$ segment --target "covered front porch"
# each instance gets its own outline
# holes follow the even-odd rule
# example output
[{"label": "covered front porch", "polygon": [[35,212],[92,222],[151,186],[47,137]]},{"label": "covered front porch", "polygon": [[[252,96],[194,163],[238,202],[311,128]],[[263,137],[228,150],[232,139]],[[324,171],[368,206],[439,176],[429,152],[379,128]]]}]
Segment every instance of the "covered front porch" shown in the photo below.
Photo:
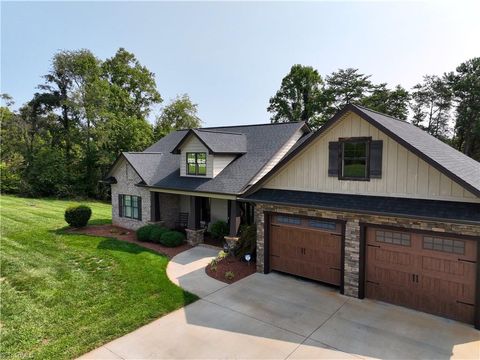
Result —
[{"label": "covered front porch", "polygon": [[252,225],[254,221],[254,211],[253,204],[237,201],[235,196],[205,193],[177,192],[170,191],[166,192],[161,191],[151,190],[151,222],[158,223],[170,228],[185,231],[188,243],[192,245],[196,245],[204,242],[205,234],[211,229],[212,225],[220,221],[227,224],[228,232],[225,237],[227,239],[236,237],[242,224]]}]

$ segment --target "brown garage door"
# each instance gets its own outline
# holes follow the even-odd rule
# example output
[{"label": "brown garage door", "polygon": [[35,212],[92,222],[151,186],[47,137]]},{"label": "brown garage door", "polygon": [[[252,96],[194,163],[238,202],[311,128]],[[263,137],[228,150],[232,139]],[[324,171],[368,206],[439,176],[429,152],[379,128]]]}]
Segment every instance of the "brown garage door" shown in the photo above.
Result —
[{"label": "brown garage door", "polygon": [[304,218],[277,214],[271,217],[270,234],[270,270],[276,270],[340,286],[341,274],[341,225],[335,222],[323,219]]},{"label": "brown garage door", "polygon": [[476,241],[449,237],[375,228],[367,228],[366,274],[366,296],[372,298],[400,305],[472,324],[474,320],[475,300],[476,268]]}]

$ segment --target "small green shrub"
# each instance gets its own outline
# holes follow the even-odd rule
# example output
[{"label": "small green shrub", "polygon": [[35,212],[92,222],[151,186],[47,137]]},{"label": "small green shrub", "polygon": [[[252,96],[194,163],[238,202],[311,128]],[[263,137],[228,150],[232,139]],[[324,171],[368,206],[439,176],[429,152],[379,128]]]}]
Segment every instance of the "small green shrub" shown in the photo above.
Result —
[{"label": "small green shrub", "polygon": [[136,231],[137,240],[142,242],[146,242],[150,241],[151,234],[154,229],[157,228],[158,228],[158,226],[153,224],[149,224],[141,227]]},{"label": "small green shrub", "polygon": [[78,205],[76,206],[72,206],[68,207],[65,211],[64,217],[66,222],[73,227],[82,227],[86,226],[90,218],[92,213],[91,208],[85,205]]},{"label": "small green shrub", "polygon": [[179,246],[184,242],[185,238],[185,237],[181,232],[175,231],[167,231],[162,234],[160,239],[160,243],[165,246],[170,247],[174,247]]},{"label": "small green shrub", "polygon": [[218,262],[226,258],[227,256],[228,258],[228,253],[222,250],[221,250],[218,254],[216,258],[214,259]]},{"label": "small green shrub", "polygon": [[235,275],[233,271],[229,271],[225,272],[225,279],[229,280],[230,281],[234,279]]},{"label": "small green shrub", "polygon": [[240,237],[237,246],[234,251],[235,256],[243,258],[247,254],[249,254],[254,258],[256,250],[256,225],[243,225],[240,229]]},{"label": "small green shrub", "polygon": [[226,222],[224,221],[217,221],[211,225],[210,230],[211,235],[216,239],[223,239],[228,233],[228,226]]},{"label": "small green shrub", "polygon": [[151,231],[149,237],[149,241],[155,243],[160,243],[161,241],[161,236],[165,233],[171,230],[167,229],[169,228],[159,226],[155,226]]}]

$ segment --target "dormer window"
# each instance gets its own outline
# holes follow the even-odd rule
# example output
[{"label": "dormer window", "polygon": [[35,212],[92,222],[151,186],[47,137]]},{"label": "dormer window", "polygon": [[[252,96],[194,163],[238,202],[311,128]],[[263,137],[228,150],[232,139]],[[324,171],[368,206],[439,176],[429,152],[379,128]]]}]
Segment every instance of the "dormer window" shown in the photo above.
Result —
[{"label": "dormer window", "polygon": [[206,176],[207,168],[206,164],[207,154],[204,152],[192,153],[194,152],[186,152],[186,162],[187,160],[186,169],[187,175]]}]

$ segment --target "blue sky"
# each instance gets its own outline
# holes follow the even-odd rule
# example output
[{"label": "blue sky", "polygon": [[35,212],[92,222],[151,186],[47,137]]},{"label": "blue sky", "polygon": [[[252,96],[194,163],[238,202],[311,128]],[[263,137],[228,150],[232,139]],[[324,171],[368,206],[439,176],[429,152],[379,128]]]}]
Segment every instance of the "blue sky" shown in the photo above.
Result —
[{"label": "blue sky", "polygon": [[58,50],[88,48],[101,59],[112,56],[119,47],[124,47],[135,54],[142,63],[155,73],[159,91],[166,101],[181,93],[188,93],[199,106],[199,115],[207,126],[269,122],[269,115],[266,110],[269,99],[279,87],[281,79],[295,63],[314,66],[323,76],[339,68],[355,67],[372,76],[373,82],[386,82],[393,86],[399,83],[408,88],[420,81],[423,74],[439,74],[452,70],[461,62],[480,54],[480,7],[479,2],[407,2],[397,3],[365,2],[276,3],[190,2],[9,2],[1,1],[1,91],[13,96],[18,106],[29,100],[48,69],[52,55]]}]

